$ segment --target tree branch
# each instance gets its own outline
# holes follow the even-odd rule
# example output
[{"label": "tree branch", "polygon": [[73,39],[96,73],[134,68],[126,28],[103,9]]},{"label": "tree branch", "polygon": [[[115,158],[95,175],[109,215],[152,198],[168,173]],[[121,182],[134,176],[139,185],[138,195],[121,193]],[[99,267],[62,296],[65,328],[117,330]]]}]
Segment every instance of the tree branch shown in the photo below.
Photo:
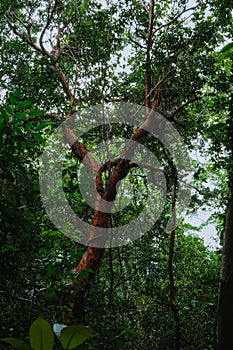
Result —
[{"label": "tree branch", "polygon": [[130,33],[128,33],[128,37],[131,42],[132,42],[137,46],[144,50],[146,49],[146,46],[144,46],[139,43],[133,39],[130,35]]},{"label": "tree branch", "polygon": [[174,111],[170,114],[165,117],[168,119],[174,120],[174,116],[183,109],[192,103],[201,99],[203,97],[201,96],[195,96],[195,97],[187,101],[181,105]]},{"label": "tree branch", "polygon": [[58,2],[59,1],[55,0],[54,5],[51,11],[51,5],[52,7],[53,0],[51,0],[49,3],[47,11],[48,11],[47,20],[47,21],[44,28],[43,29],[40,36],[39,41],[41,49],[43,52],[47,52],[48,53],[44,46],[43,41],[43,40],[45,33],[49,26],[52,20],[53,16],[54,13],[57,6]]},{"label": "tree branch", "polygon": [[82,144],[71,130],[69,127],[65,127],[65,141],[69,144],[77,158],[82,162],[89,168],[97,170],[99,169],[99,165],[94,159],[83,144]]},{"label": "tree branch", "polygon": [[168,22],[160,26],[153,31],[153,37],[155,33],[168,26],[175,22],[177,19],[185,13],[189,11],[194,10],[198,7],[199,7],[200,4],[199,3],[195,6],[191,7],[187,9],[185,9],[176,15]]},{"label": "tree branch", "polygon": [[153,36],[154,13],[154,0],[151,0],[150,4],[150,8],[148,12],[149,23],[148,30],[147,46],[146,55],[146,63],[145,82],[145,106],[149,108],[151,107],[151,105],[150,98],[146,96],[150,96],[151,82],[151,71],[150,73],[151,67],[151,55],[150,53],[153,42],[152,40]]},{"label": "tree branch", "polygon": [[8,24],[10,28],[14,33],[17,36],[25,42],[29,44],[32,48],[41,53],[44,55],[48,56],[50,55],[46,52],[43,52],[41,48],[37,45],[29,38],[26,37],[15,28],[11,20],[7,14],[6,13],[5,17]]},{"label": "tree branch", "polygon": [[142,0],[139,0],[140,3],[142,7],[149,16],[149,11],[147,7]]},{"label": "tree branch", "polygon": [[[44,28],[41,33],[39,40],[40,44],[40,47],[36,44],[33,41],[30,36],[30,27],[27,26],[28,36],[23,35],[20,31],[16,29],[9,16],[9,13],[5,15],[6,20],[10,28],[14,33],[17,36],[25,42],[35,50],[48,57],[53,58],[51,57],[56,57],[56,53],[58,50],[60,54],[62,50],[67,49],[67,45],[57,50],[49,52],[46,50],[43,44],[43,37],[52,19],[52,16],[54,12],[57,5],[57,0],[55,0],[54,6],[52,10],[48,15],[47,22]],[[55,62],[54,65],[59,75],[59,80],[62,86],[62,87],[68,98],[72,103],[72,109],[74,109],[79,101],[72,93],[70,89],[69,85],[63,72],[58,62]],[[72,110],[68,112],[67,118],[71,116]],[[52,0],[49,5],[49,9],[51,8]],[[64,28],[60,30],[61,31],[65,30],[64,29]]]},{"label": "tree branch", "polygon": [[[27,302],[31,303],[32,301],[31,299],[24,298],[13,294],[3,290],[0,290],[0,294],[1,294],[5,295],[9,297],[9,296],[19,301]],[[33,302],[35,305],[36,303],[33,301]]]}]

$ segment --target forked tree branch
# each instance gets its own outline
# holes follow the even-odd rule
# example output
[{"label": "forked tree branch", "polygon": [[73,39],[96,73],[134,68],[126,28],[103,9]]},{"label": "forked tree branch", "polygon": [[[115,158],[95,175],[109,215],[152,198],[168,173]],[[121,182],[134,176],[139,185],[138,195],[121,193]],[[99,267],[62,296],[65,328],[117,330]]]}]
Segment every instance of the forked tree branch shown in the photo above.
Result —
[{"label": "forked tree branch", "polygon": [[8,24],[10,28],[14,33],[16,36],[20,38],[20,39],[28,44],[35,50],[39,52],[44,55],[49,56],[50,56],[48,52],[43,52],[42,49],[29,38],[25,36],[16,29],[7,13],[5,16],[5,17]]},{"label": "forked tree branch", "polygon": [[44,46],[43,40],[45,33],[49,26],[52,20],[54,11],[55,11],[57,3],[57,0],[55,0],[55,2],[52,11],[51,9],[51,5],[52,7],[53,0],[51,0],[49,3],[48,7],[47,20],[45,25],[41,32],[41,34],[39,40],[40,46],[43,52],[47,52],[47,51]]},{"label": "forked tree branch", "polygon": [[[55,58],[58,56],[57,52],[60,54],[62,50],[67,49],[67,45],[57,50],[54,50],[50,52],[46,50],[43,44],[43,37],[46,31],[50,24],[55,10],[58,2],[59,1],[55,0],[54,7],[50,12],[51,6],[53,1],[50,2],[49,7],[47,22],[41,33],[39,40],[40,46],[37,45],[31,38],[30,31],[30,27],[27,26],[28,36],[26,36],[19,31],[15,26],[12,21],[8,12],[5,16],[7,22],[10,28],[14,33],[18,37],[25,42],[36,51],[50,58]],[[53,61],[53,65],[54,65],[58,73],[59,80],[62,86],[63,90],[67,96],[72,106],[72,111],[80,101],[73,95],[70,88],[65,75],[57,61]],[[73,113],[70,111],[67,116],[68,118]],[[64,29],[64,28],[60,30],[62,31]],[[58,46],[58,40],[57,43]]]}]

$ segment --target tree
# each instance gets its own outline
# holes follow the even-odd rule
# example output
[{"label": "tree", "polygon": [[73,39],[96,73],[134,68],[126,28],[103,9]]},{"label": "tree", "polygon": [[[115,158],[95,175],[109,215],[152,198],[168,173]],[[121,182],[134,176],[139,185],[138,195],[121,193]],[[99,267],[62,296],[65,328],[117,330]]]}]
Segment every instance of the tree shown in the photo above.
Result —
[{"label": "tree", "polygon": [[225,57],[225,65],[227,65],[229,73],[229,84],[227,94],[229,96],[227,110],[228,108],[229,117],[228,121],[229,125],[227,129],[228,137],[230,141],[230,148],[229,146],[230,159],[228,172],[229,186],[229,195],[224,223],[223,242],[222,260],[220,277],[221,281],[219,291],[219,298],[217,316],[217,332],[216,349],[230,349],[233,344],[232,328],[233,314],[233,304],[232,300],[233,282],[232,278],[233,264],[232,256],[233,246],[232,236],[233,220],[232,222],[233,208],[232,198],[233,184],[232,159],[233,156],[232,151],[233,140],[232,136],[233,124],[233,107],[232,78],[233,71],[232,68],[232,61],[231,57],[233,44],[231,43],[222,48],[222,53],[223,63]]},{"label": "tree", "polygon": [[[51,2],[44,1],[40,6],[33,2],[15,2],[14,7],[4,2],[4,17],[8,27],[3,32],[5,49],[15,52],[12,48],[17,48],[16,57],[17,68],[31,54],[28,71],[21,75],[22,82],[21,91],[22,97],[27,97],[38,108],[46,110],[38,116],[60,119],[60,114],[66,114],[67,119],[79,108],[95,103],[117,99],[140,103],[154,111],[158,111],[177,126],[186,140],[195,137],[202,116],[197,116],[192,122],[192,128],[184,114],[185,108],[201,98],[201,89],[214,61],[208,52],[221,42],[228,21],[231,7],[229,2],[220,3],[215,0],[205,4],[199,3],[189,9],[185,1],[175,2],[164,1],[160,4],[130,1],[107,4],[106,8],[95,2],[60,2],[55,0]],[[90,233],[91,246],[87,247],[75,269],[77,276],[74,280],[74,284],[78,283],[78,288],[74,288],[71,305],[74,317],[80,321],[84,318],[83,307],[94,273],[83,274],[81,271],[95,272],[99,267],[105,250],[95,246],[93,239],[101,235],[101,228],[108,227],[110,223],[109,213],[102,214],[98,207],[93,214],[92,221],[93,229]],[[101,176],[107,169],[103,169],[98,173],[97,186],[102,198],[110,202],[116,199],[116,184],[129,174],[130,163],[121,157],[114,164],[110,162],[110,175],[105,187]],[[171,233],[169,260],[170,288],[170,301],[176,322],[176,340],[174,348],[180,349],[180,323],[178,310],[176,306],[173,270],[173,263],[175,231]],[[98,170],[97,164],[87,151],[87,147],[67,127],[65,136],[75,155],[81,162],[88,153],[86,164],[94,175]],[[158,156],[162,158],[162,149],[151,139],[143,126],[153,118],[153,113],[148,113],[144,122],[138,129],[132,130],[128,138],[138,142],[142,139],[153,147]],[[112,63],[113,58],[120,63],[121,50],[128,45],[132,48],[132,56],[128,60],[131,71],[118,73]],[[13,88],[18,85],[18,79],[14,80],[15,66],[11,64],[11,60],[5,58],[3,50],[2,59],[5,63],[3,86],[10,80]],[[175,179],[172,163],[165,159],[165,165],[171,184]],[[35,97],[34,88],[43,97],[40,103]],[[171,190],[167,208],[171,213],[172,195]],[[187,15],[192,19],[192,27],[187,24]],[[73,322],[70,313],[67,317],[67,322]],[[205,10],[210,10],[210,16],[205,16]],[[57,85],[56,80],[60,80],[61,90]],[[36,79],[30,78],[36,74]]]}]

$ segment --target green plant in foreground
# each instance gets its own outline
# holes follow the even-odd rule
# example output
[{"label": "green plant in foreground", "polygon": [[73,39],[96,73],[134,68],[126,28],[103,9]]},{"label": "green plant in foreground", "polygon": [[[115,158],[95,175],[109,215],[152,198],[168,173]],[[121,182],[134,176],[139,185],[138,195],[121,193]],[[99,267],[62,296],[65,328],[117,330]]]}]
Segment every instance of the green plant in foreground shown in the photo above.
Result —
[{"label": "green plant in foreground", "polygon": [[[39,317],[32,324],[29,331],[30,339],[30,346],[22,340],[17,338],[4,338],[0,340],[9,344],[16,349],[21,350],[52,350],[54,346],[54,334],[48,322],[43,319],[44,318]],[[79,325],[74,325],[65,327],[61,332],[59,339],[61,344],[61,348],[67,350],[73,349],[81,344],[92,335],[92,328],[81,324]]]}]

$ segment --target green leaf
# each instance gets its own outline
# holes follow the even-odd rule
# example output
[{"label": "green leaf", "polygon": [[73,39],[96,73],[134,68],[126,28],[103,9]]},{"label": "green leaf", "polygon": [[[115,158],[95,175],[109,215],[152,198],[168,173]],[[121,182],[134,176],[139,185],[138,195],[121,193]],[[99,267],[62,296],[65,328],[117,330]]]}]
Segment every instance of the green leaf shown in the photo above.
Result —
[{"label": "green leaf", "polygon": [[44,140],[40,133],[34,133],[33,136],[37,141],[41,142],[45,141]]},{"label": "green leaf", "polygon": [[43,235],[49,235],[50,233],[50,231],[46,230],[45,230],[40,233]]},{"label": "green leaf", "polygon": [[21,101],[18,106],[19,108],[23,108],[27,107],[31,105],[31,101],[27,100],[23,100],[25,101]]},{"label": "green leaf", "polygon": [[9,94],[9,99],[11,104],[14,105],[16,104],[16,96],[12,93]]},{"label": "green leaf", "polygon": [[223,129],[227,127],[227,124],[222,122],[220,123],[215,124],[211,125],[208,129],[207,127],[206,133],[210,133]]},{"label": "green leaf", "polygon": [[17,114],[15,115],[21,119],[25,119],[27,116],[26,117],[25,113],[19,112],[14,113]]},{"label": "green leaf", "polygon": [[19,339],[15,338],[4,338],[0,340],[9,344],[15,348],[15,349],[22,350],[31,350],[30,346],[23,341]]},{"label": "green leaf", "polygon": [[63,329],[61,333],[60,340],[62,345],[64,349],[68,350],[73,349],[84,342],[87,339],[91,336],[93,331],[91,327],[88,327],[84,325],[72,325],[74,326],[69,326]]},{"label": "green leaf", "polygon": [[27,131],[31,129],[32,129],[33,123],[31,122],[27,123],[25,126],[25,130]]},{"label": "green leaf", "polygon": [[36,131],[40,131],[48,126],[48,124],[46,123],[40,123],[42,124],[38,124],[35,129]]},{"label": "green leaf", "polygon": [[46,231],[42,231],[41,234],[43,235],[47,235],[53,237],[61,237],[63,234],[59,231],[55,230],[57,231],[53,231],[45,230]]},{"label": "green leaf", "polygon": [[35,350],[51,350],[53,349],[54,341],[54,335],[52,330],[48,322],[43,319],[43,318],[39,317],[38,319],[33,322],[30,328],[30,339],[31,347]]},{"label": "green leaf", "polygon": [[35,110],[31,110],[29,113],[30,116],[36,117],[42,115],[44,112],[43,111],[38,109],[33,109]]},{"label": "green leaf", "polygon": [[222,48],[220,52],[223,53],[225,53],[232,49],[233,49],[233,42],[232,42],[230,43],[229,43]]}]

